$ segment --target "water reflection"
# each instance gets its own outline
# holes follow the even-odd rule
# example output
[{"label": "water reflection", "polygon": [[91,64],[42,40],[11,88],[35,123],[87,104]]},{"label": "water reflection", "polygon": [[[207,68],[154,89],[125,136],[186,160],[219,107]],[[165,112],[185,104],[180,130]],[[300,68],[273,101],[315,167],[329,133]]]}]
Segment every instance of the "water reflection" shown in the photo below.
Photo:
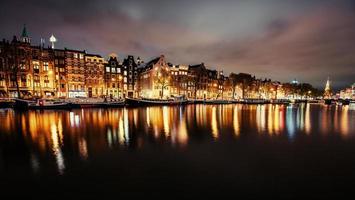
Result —
[{"label": "water reflection", "polygon": [[184,149],[189,147],[189,143],[197,141],[208,142],[229,140],[227,141],[239,140],[243,136],[258,136],[276,138],[285,138],[291,142],[303,135],[316,135],[320,133],[324,135],[334,134],[344,138],[352,137],[355,132],[354,122],[355,118],[355,110],[348,106],[332,107],[320,105],[303,104],[290,106],[278,105],[193,105],[178,107],[153,107],[110,109],[94,109],[66,111],[42,111],[16,112],[12,110],[1,110],[0,115],[1,122],[0,127],[0,143],[11,143],[17,140],[24,140],[30,152],[28,159],[34,172],[40,170],[43,163],[49,157],[53,158],[58,174],[64,174],[70,159],[87,160],[103,151],[107,151],[113,148],[134,149],[140,149],[146,146],[163,145]]}]

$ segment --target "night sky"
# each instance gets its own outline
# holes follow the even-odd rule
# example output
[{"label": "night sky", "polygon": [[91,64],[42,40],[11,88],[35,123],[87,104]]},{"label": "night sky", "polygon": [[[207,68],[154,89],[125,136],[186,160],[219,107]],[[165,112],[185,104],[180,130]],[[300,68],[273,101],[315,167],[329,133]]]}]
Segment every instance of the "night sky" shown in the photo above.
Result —
[{"label": "night sky", "polygon": [[41,37],[48,39],[52,32],[58,39],[57,48],[63,47],[86,50],[90,53],[97,53],[107,57],[112,51],[122,57],[128,54],[140,56],[146,61],[161,54],[165,55],[169,61],[175,64],[195,64],[203,62],[214,69],[223,69],[226,73],[233,72],[247,72],[262,78],[266,77],[285,82],[290,81],[295,78],[302,82],[308,82],[318,87],[322,87],[329,75],[335,88],[350,86],[355,80],[355,0],[242,0],[238,1],[216,0],[184,0],[174,1],[154,0],[146,1],[132,0],[128,1],[98,0],[85,1],[55,0],[40,1],[36,0],[0,0],[0,38],[11,39],[14,34],[20,35],[23,24],[26,24],[33,43],[38,44]]}]

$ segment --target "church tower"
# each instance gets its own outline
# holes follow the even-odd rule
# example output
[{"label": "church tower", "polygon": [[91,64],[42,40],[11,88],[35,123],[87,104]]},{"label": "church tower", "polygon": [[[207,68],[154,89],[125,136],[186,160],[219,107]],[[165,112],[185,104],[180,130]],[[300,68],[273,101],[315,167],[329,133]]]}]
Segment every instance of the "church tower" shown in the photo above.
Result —
[{"label": "church tower", "polygon": [[325,88],[324,93],[324,97],[327,98],[331,98],[332,94],[330,83],[330,81],[329,77],[328,77]]},{"label": "church tower", "polygon": [[29,37],[27,32],[26,25],[24,25],[21,36],[21,41],[25,43],[29,43],[28,44],[32,41],[30,41],[30,37]]}]

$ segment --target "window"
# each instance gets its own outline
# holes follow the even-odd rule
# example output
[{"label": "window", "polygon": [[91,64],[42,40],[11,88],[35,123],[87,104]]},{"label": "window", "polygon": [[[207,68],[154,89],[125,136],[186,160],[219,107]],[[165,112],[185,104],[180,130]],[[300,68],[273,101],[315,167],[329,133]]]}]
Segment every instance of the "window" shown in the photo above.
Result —
[{"label": "window", "polygon": [[48,62],[44,62],[43,65],[43,71],[48,71],[49,67],[48,66]]},{"label": "window", "polygon": [[127,78],[125,76],[124,78],[124,83],[128,82],[127,81]]},{"label": "window", "polygon": [[110,67],[106,67],[106,72],[110,73],[108,72],[110,72]]},{"label": "window", "polygon": [[114,67],[111,68],[112,73],[116,73],[116,68]]},{"label": "window", "polygon": [[127,71],[125,69],[124,73],[125,77],[127,75]]},{"label": "window", "polygon": [[83,54],[79,54],[79,58],[82,59],[84,58],[84,55]]},{"label": "window", "polygon": [[121,73],[121,68],[117,68],[117,73]]},{"label": "window", "polygon": [[36,60],[34,63],[33,61],[34,68],[35,70],[39,70],[39,64]]},{"label": "window", "polygon": [[78,54],[76,53],[74,53],[73,56],[74,58],[78,58]]}]

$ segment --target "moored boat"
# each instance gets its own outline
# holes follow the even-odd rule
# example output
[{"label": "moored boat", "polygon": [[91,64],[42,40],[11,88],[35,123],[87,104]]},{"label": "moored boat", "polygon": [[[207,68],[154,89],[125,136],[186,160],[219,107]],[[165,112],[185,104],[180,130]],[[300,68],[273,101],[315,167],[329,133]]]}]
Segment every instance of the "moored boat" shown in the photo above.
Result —
[{"label": "moored boat", "polygon": [[205,100],[204,103],[207,104],[232,104],[233,102],[229,100],[217,99],[208,99],[210,100]]},{"label": "moored boat", "polygon": [[270,103],[270,101],[265,99],[242,99],[240,102],[240,103],[245,104],[265,104]]},{"label": "moored boat", "polygon": [[332,99],[324,99],[323,102],[325,105],[330,105],[334,103]]},{"label": "moored boat", "polygon": [[338,99],[336,103],[338,104],[336,105],[349,105],[350,104],[350,100],[348,99]]},{"label": "moored boat", "polygon": [[188,103],[189,102],[185,99],[178,100],[174,99],[156,99],[138,98],[132,98],[126,97],[126,105],[131,106],[146,106],[163,105],[183,105]]},{"label": "moored boat", "polygon": [[15,103],[14,108],[17,109],[69,109],[71,108],[71,104],[66,102],[51,100],[39,99],[35,101],[20,99],[15,99]]},{"label": "moored boat", "polygon": [[12,108],[14,106],[15,102],[14,100],[7,98],[1,98],[0,101],[0,108]]},{"label": "moored boat", "polygon": [[292,102],[290,100],[286,99],[273,99],[269,102],[272,104],[289,104]]},{"label": "moored boat", "polygon": [[102,108],[117,107],[121,107],[125,105],[125,100],[123,99],[106,99],[96,98],[93,98],[89,99],[70,99],[67,101],[71,102],[72,109],[73,108]]}]

